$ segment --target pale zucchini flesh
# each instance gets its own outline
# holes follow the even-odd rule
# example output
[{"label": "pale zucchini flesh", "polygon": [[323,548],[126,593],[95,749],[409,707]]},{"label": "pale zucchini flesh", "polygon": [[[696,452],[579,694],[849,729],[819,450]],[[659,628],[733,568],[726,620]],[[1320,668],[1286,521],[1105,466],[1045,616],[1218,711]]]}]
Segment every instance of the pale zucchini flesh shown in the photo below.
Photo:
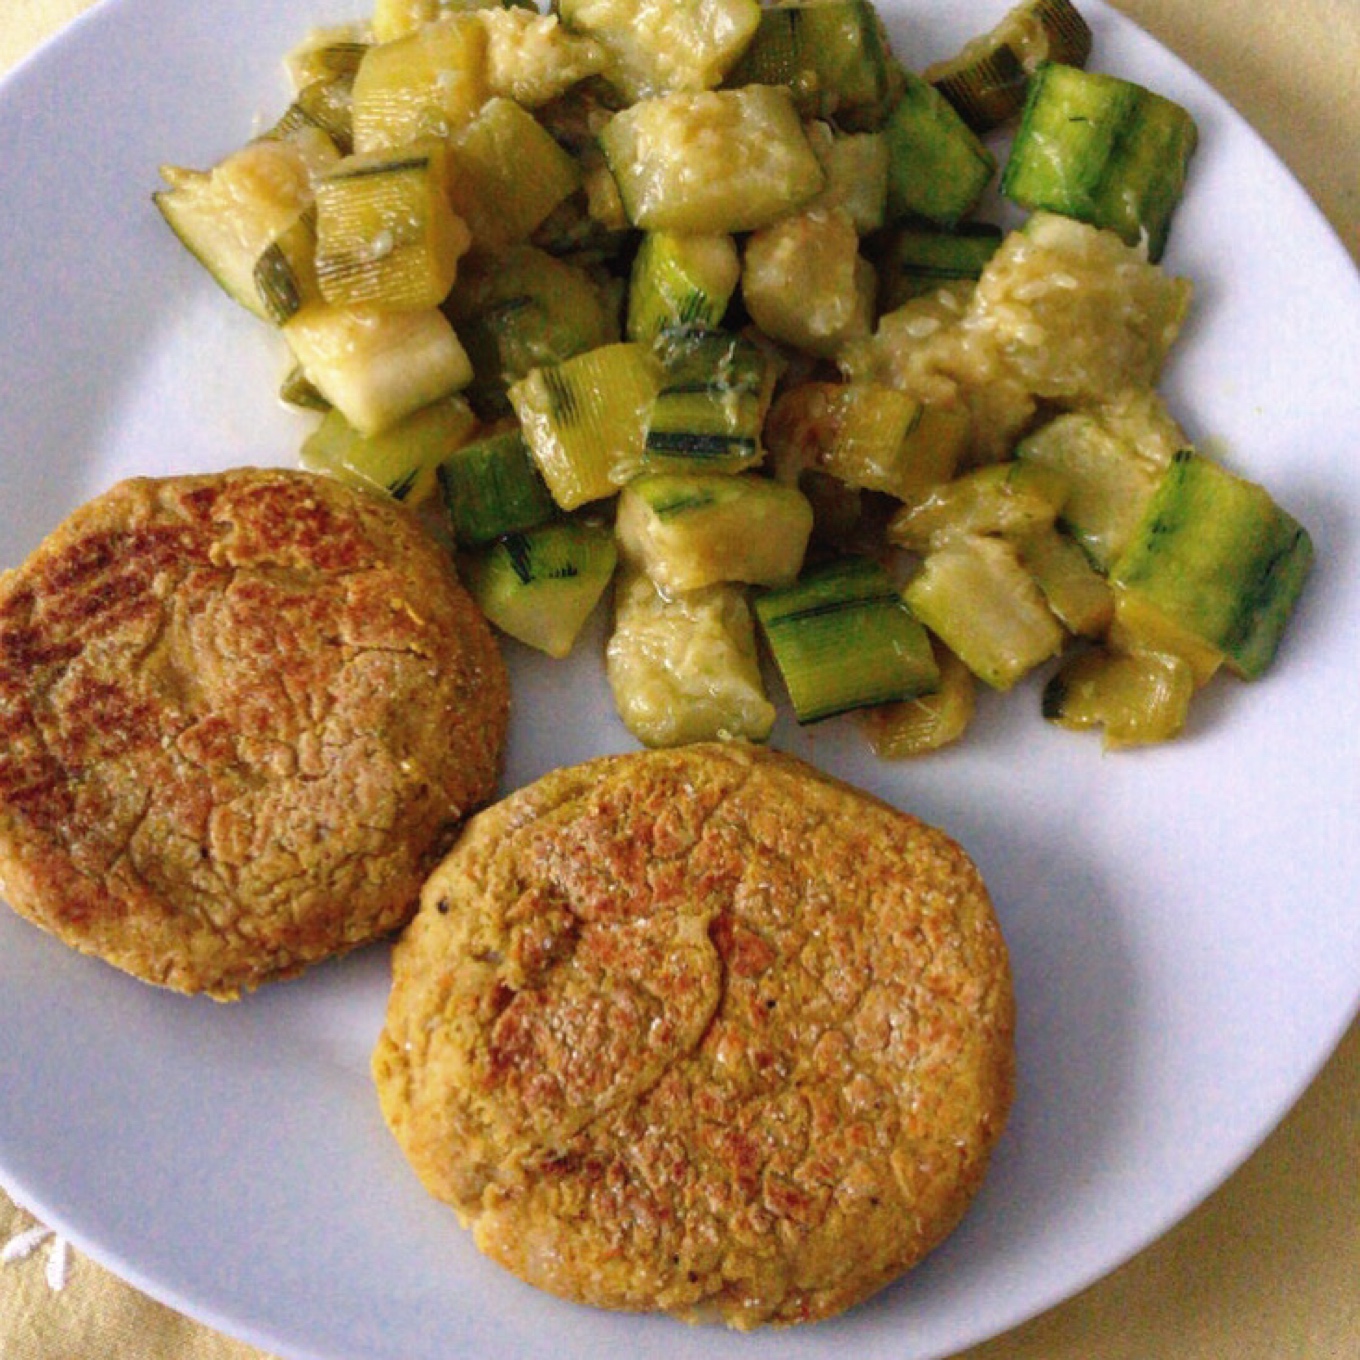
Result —
[{"label": "pale zucchini flesh", "polygon": [[748,231],[764,226],[810,201],[823,189],[826,178],[786,89],[767,86],[666,95],[643,100],[615,114],[600,134],[600,146],[618,186],[630,223],[645,230],[715,234]]},{"label": "pale zucchini flesh", "polygon": [[616,587],[615,623],[606,651],[606,672],[617,711],[625,727],[637,740],[650,747],[667,747],[705,740],[766,740],[777,714],[764,689],[750,607],[740,586],[720,585],[674,595],[665,594],[642,572],[624,566]]},{"label": "pale zucchini flesh", "polygon": [[723,582],[773,586],[791,583],[802,566],[813,519],[810,503],[798,490],[755,474],[694,473],[644,476],[625,486],[619,499],[616,530],[624,554],[667,592],[687,591]]}]

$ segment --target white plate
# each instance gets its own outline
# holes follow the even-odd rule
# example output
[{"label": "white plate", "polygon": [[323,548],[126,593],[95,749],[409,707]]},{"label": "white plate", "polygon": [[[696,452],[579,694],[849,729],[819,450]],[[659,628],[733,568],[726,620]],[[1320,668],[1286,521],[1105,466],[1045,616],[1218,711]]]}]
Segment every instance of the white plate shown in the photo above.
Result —
[{"label": "white plate", "polygon": [[[1360,836],[1355,835],[1358,628],[1360,290],[1353,266],[1302,192],[1244,123],[1192,72],[1096,0],[1086,0],[1096,34],[1095,66],[1139,79],[1191,108],[1203,136],[1166,265],[1195,278],[1198,301],[1166,388],[1190,434],[1269,488],[1313,530],[1319,562],[1274,671],[1254,688],[1222,677],[1198,703],[1187,739],[1157,751],[1105,758],[1098,740],[1045,727],[1034,687],[984,703],[975,731],[959,750],[909,767],[873,763],[846,722],[775,740],[948,828],[972,850],[992,886],[1017,967],[1022,1087],[983,1197],[953,1239],[905,1281],[837,1323],[754,1339],[570,1307],[525,1288],[478,1256],[450,1213],[425,1197],[381,1124],[366,1068],[385,1002],[387,956],[378,948],[227,1008],[158,992],[66,950],[8,912],[0,913],[0,1175],[16,1195],[114,1270],[168,1303],[279,1354],[340,1360],[616,1355],[937,1357],[1007,1328],[1107,1271],[1181,1217],[1253,1149],[1316,1073],[1352,1016],[1360,989]],[[281,6],[261,0],[109,0],[1,87],[0,523],[5,565],[16,563],[67,510],[124,474],[291,461],[303,426],[271,396],[284,365],[274,338],[215,291],[165,229],[148,200],[160,161],[207,165],[282,108],[281,55],[314,20],[358,17],[351,0]],[[595,661],[536,665],[516,651],[517,710],[506,787],[563,763],[632,744],[614,720]],[[898,0],[889,11],[898,52],[918,67],[994,21],[1001,3]]]}]

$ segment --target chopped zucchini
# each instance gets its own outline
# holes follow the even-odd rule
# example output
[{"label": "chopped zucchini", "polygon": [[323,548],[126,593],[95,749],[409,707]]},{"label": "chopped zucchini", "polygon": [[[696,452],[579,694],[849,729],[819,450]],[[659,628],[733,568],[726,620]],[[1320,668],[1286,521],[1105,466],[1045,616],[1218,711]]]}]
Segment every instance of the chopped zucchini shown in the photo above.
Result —
[{"label": "chopped zucchini", "polygon": [[1194,120],[1183,107],[1132,82],[1057,62],[1042,66],[1032,80],[1021,121],[1001,182],[1002,192],[1023,208],[1061,213],[1115,232],[1129,245],[1146,248],[1149,259],[1158,260],[1163,253],[1174,208],[1179,201],[1198,136]]},{"label": "chopped zucchini", "polygon": [[510,98],[527,109],[538,110],[578,85],[601,75],[608,63],[608,54],[600,43],[568,32],[555,12],[541,13],[533,0],[509,0],[505,6],[482,9],[478,15],[487,35],[487,77],[490,94]]},{"label": "chopped zucchini", "polygon": [[1244,678],[1259,678],[1272,660],[1310,568],[1314,551],[1307,531],[1260,486],[1239,477],[1189,449],[1178,454],[1147,505],[1142,520],[1111,570],[1111,580],[1118,593],[1137,598],[1144,607],[1222,653],[1229,666]]},{"label": "chopped zucchini", "polygon": [[324,413],[332,409],[330,404],[306,376],[300,364],[294,364],[285,377],[279,388],[279,397],[281,401],[300,410]]},{"label": "chopped zucchini", "polygon": [[891,221],[913,216],[950,228],[974,208],[996,171],[996,159],[933,85],[912,74],[904,73],[903,92],[883,127],[888,153],[887,212]]},{"label": "chopped zucchini", "polygon": [[698,741],[739,739],[765,741],[777,716],[762,683],[752,619],[742,588],[725,584],[677,595],[664,595],[645,574],[623,567],[617,585],[615,626],[606,648],[606,671],[617,711],[629,733],[649,747],[669,747]]},{"label": "chopped zucchini", "polygon": [[1196,686],[1192,667],[1177,655],[1149,652],[1124,654],[1097,648],[1076,654],[1046,684],[1041,702],[1044,717],[1057,725],[1075,730],[1104,727],[1104,747],[1111,750],[1166,741],[1181,733]]},{"label": "chopped zucchini", "polygon": [[884,493],[904,501],[915,500],[953,476],[970,432],[968,415],[957,408],[929,406],[894,388],[867,382],[808,382],[789,387],[774,403],[766,428],[766,441],[780,465],[829,475],[852,487]]},{"label": "chopped zucchini", "polygon": [[288,108],[266,135],[271,138],[287,139],[306,129],[313,129],[324,134],[342,155],[350,154],[353,148],[352,125],[352,102],[353,74],[347,73],[315,80],[300,90]]},{"label": "chopped zucchini", "polygon": [[1207,684],[1224,664],[1225,656],[1220,650],[1152,604],[1141,594],[1112,586],[1115,613],[1106,637],[1109,648],[1122,654],[1134,655],[1148,652],[1178,657],[1189,666],[1197,687]]},{"label": "chopped zucchini", "polygon": [[1009,233],[989,262],[973,291],[969,319],[985,324],[1009,371],[1035,396],[1071,406],[1113,401],[1135,388],[1153,389],[1187,313],[1192,289],[1187,279],[1171,276],[1146,259],[1141,249],[1125,245],[1115,234],[1057,214],[1036,211],[1021,230]]},{"label": "chopped zucchini", "polygon": [[470,121],[490,96],[486,70],[487,32],[475,13],[453,13],[392,40],[368,48],[355,75],[352,100],[353,141],[356,152],[376,151],[402,146],[426,136],[443,137]]},{"label": "chopped zucchini", "polygon": [[792,582],[801,568],[812,525],[812,510],[806,498],[796,489],[755,474],[688,473],[641,476],[624,487],[619,499],[616,530],[624,556],[643,569],[664,592],[689,591],[725,581],[774,586]]},{"label": "chopped zucchini", "polygon": [[607,527],[563,520],[503,537],[493,545],[462,558],[462,570],[469,591],[493,625],[524,644],[559,659],[569,654],[582,628],[609,585],[616,565],[617,550]]},{"label": "chopped zucchini", "polygon": [[508,396],[523,429],[527,445],[557,504],[567,510],[613,494],[642,469],[649,412],[661,382],[660,365],[648,345],[624,342],[594,349],[554,365],[535,369],[509,388]]},{"label": "chopped zucchini", "polygon": [[735,472],[758,463],[763,457],[760,435],[776,375],[765,351],[746,338],[715,331],[682,330],[662,333],[656,348],[662,365],[662,377],[647,425],[644,465],[647,471],[708,471]]},{"label": "chopped zucchini", "polygon": [[339,158],[333,144],[320,132],[314,130],[285,138],[262,138],[246,145],[206,172],[165,165],[160,172],[168,187],[153,194],[153,201],[177,237],[230,297],[266,322],[280,326],[307,304],[321,298],[315,274],[314,175]]},{"label": "chopped zucchini", "polygon": [[470,547],[482,546],[502,536],[534,528],[556,516],[557,508],[530,455],[518,428],[488,434],[456,449],[437,468],[438,481],[457,543]]},{"label": "chopped zucchini", "polygon": [[750,235],[744,249],[741,282],[742,298],[750,315],[762,331],[771,338],[815,355],[834,357],[845,343],[868,336],[872,329],[877,281],[872,267],[859,251],[859,238],[850,216],[842,209],[814,209],[785,216],[779,221]]},{"label": "chopped zucchini", "polygon": [[442,303],[456,276],[458,263],[473,239],[466,224],[451,208],[447,194],[446,159],[442,145],[429,139],[398,150],[351,155],[340,161],[318,179],[316,189],[316,272],[323,296],[330,303],[343,306],[370,303],[398,309],[430,308]]},{"label": "chopped zucchini", "polygon": [[1008,690],[1024,675],[1062,650],[1065,634],[1034,581],[1019,560],[1014,544],[1002,538],[958,535],[926,555],[921,570],[908,584],[903,596],[913,613],[966,664],[977,677],[996,690]]},{"label": "chopped zucchini", "polygon": [[681,327],[713,329],[720,325],[740,277],[740,262],[735,242],[730,234],[678,234],[670,232],[651,232],[644,234],[632,266],[628,295],[626,335],[631,340],[651,340],[660,330]]},{"label": "chopped zucchini", "polygon": [[477,420],[461,397],[449,397],[424,407],[374,436],[365,436],[350,426],[339,411],[331,410],[301,447],[301,463],[307,468],[328,473],[356,485],[383,492],[412,506],[424,501],[435,486],[437,467],[470,435]]},{"label": "chopped zucchini", "polygon": [[882,312],[891,312],[913,299],[933,292],[945,284],[978,279],[1003,239],[1001,228],[988,223],[964,222],[949,232],[922,226],[902,225],[892,230],[875,256],[879,282],[878,305]]},{"label": "chopped zucchini", "polygon": [[461,267],[453,290],[444,306],[470,356],[475,375],[468,394],[477,410],[490,418],[510,412],[506,389],[536,367],[545,367],[619,339],[618,318],[595,279],[580,267],[528,245],[519,245],[493,257],[473,257]]},{"label": "chopped zucchini", "polygon": [[316,302],[297,313],[284,327],[284,335],[309,382],[361,433],[372,436],[421,408],[466,386],[472,375],[471,365],[449,322],[437,308],[394,312],[372,306],[342,308]]},{"label": "chopped zucchini", "polygon": [[905,604],[886,569],[867,557],[849,557],[812,567],[796,583],[758,596],[755,611],[800,723],[813,723],[856,708],[914,697],[939,686],[939,671],[927,634]]},{"label": "chopped zucchini", "polygon": [[500,7],[501,0],[373,0],[371,23],[374,39],[379,42],[387,42],[416,31],[425,25],[449,14]]},{"label": "chopped zucchini", "polygon": [[731,85],[782,85],[791,89],[803,117],[833,118],[845,128],[864,129],[878,126],[897,91],[901,70],[893,60],[879,16],[869,0],[810,0],[806,3],[776,3],[761,9],[759,27],[741,59],[728,78]]},{"label": "chopped zucchini", "polygon": [[1068,488],[1059,521],[1101,569],[1107,570],[1130,539],[1163,472],[1140,453],[1138,445],[1109,429],[1097,415],[1071,412],[1051,420],[1016,446],[1017,459],[1022,463],[1051,469],[1065,479]]},{"label": "chopped zucchini", "polygon": [[1034,578],[1051,610],[1068,631],[1077,636],[1098,637],[1106,633],[1114,617],[1114,596],[1108,581],[1094,566],[1084,550],[1071,538],[1049,526],[1026,534],[1016,542],[1021,562]]},{"label": "chopped zucchini", "polygon": [[758,0],[559,0],[558,10],[569,29],[590,35],[603,45],[611,58],[604,75],[628,102],[662,94],[699,91],[715,87],[741,55],[756,30],[762,14]]},{"label": "chopped zucchini", "polygon": [[886,222],[887,202],[888,151],[885,138],[881,132],[843,132],[827,122],[817,121],[807,125],[807,135],[824,171],[826,182],[822,192],[808,207],[814,209],[840,208],[847,214],[861,236],[880,230]]},{"label": "chopped zucchini", "polygon": [[971,128],[981,133],[997,127],[1018,115],[1023,108],[1030,75],[1044,62],[1059,62],[1082,67],[1091,52],[1092,34],[1088,24],[1070,0],[1022,0],[991,31],[967,43],[957,56],[927,68],[922,74],[954,105]]},{"label": "chopped zucchini", "polygon": [[932,640],[932,646],[940,674],[938,689],[909,699],[863,709],[858,716],[874,752],[882,758],[897,759],[918,756],[941,748],[959,739],[966,730],[974,715],[976,683],[972,672],[938,640]]},{"label": "chopped zucchini", "polygon": [[499,97],[491,99],[468,123],[453,132],[449,138],[451,170],[448,194],[453,207],[467,222],[477,248],[494,253],[530,237],[558,206],[580,186],[580,172],[575,160],[528,111],[509,98]]},{"label": "chopped zucchini", "polygon": [[371,35],[366,26],[355,23],[313,29],[286,54],[284,63],[293,91],[297,93],[319,81],[327,81],[340,77],[353,78],[371,42]]},{"label": "chopped zucchini", "polygon": [[709,234],[755,230],[804,205],[821,191],[826,179],[786,89],[764,86],[668,95],[643,100],[614,115],[600,134],[600,146],[616,182],[630,223],[643,229]]},{"label": "chopped zucchini", "polygon": [[924,554],[959,536],[998,535],[1018,539],[1052,527],[1066,496],[1066,483],[1060,474],[1039,465],[1014,461],[977,468],[933,489],[925,497],[899,511],[888,526],[890,540],[910,550]]}]

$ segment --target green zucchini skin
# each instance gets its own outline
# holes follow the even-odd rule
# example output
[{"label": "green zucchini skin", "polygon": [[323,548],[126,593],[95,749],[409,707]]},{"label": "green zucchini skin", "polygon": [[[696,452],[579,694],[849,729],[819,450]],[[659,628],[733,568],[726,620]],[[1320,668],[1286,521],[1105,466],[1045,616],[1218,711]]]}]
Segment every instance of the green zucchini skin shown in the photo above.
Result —
[{"label": "green zucchini skin", "polygon": [[1145,241],[1150,259],[1157,261],[1165,251],[1172,214],[1180,199],[1199,134],[1193,118],[1183,107],[1128,80],[1051,61],[1040,67],[1032,80],[1016,137],[1001,179],[1001,193],[1025,209],[1060,213],[1118,233],[1129,246]]},{"label": "green zucchini skin", "polygon": [[519,430],[515,428],[485,437],[461,447],[437,467],[438,482],[457,542],[467,546],[481,546],[507,534],[521,533],[549,521],[556,513],[556,506],[534,464]]},{"label": "green zucchini skin", "polygon": [[756,32],[740,62],[728,76],[727,85],[767,84],[784,85],[792,92],[803,117],[834,117],[842,127],[858,130],[877,127],[895,96],[901,72],[892,58],[878,15],[869,0],[816,0],[812,3],[784,3],[764,6]]},{"label": "green zucchini skin", "polygon": [[927,81],[905,72],[902,94],[883,127],[889,157],[887,207],[890,222],[918,216],[943,227],[953,227],[975,207],[997,169],[995,157],[946,99]]},{"label": "green zucchini skin", "polygon": [[461,559],[463,572],[469,591],[492,623],[524,644],[558,658],[568,655],[588,617],[592,614],[608,586],[617,564],[617,550],[609,528],[578,520],[559,519],[521,533],[511,533]]},{"label": "green zucchini skin", "polygon": [[1001,228],[991,223],[967,221],[958,223],[952,231],[905,223],[887,233],[874,256],[879,276],[879,311],[892,311],[914,298],[930,293],[944,285],[978,278],[1003,239]]},{"label": "green zucchini skin", "polygon": [[1179,452],[1151,498],[1137,530],[1110,573],[1115,588],[1134,593],[1180,627],[1222,652],[1229,666],[1246,679],[1259,678],[1274,658],[1286,623],[1298,599],[1314,560],[1312,537],[1294,517],[1278,506],[1263,488],[1233,474],[1189,449]]},{"label": "green zucchini skin", "polygon": [[755,611],[800,723],[815,723],[854,709],[909,698],[932,691],[939,685],[939,669],[926,631],[910,612],[886,569],[867,557],[845,557],[809,569],[792,585],[763,594],[755,600]]}]

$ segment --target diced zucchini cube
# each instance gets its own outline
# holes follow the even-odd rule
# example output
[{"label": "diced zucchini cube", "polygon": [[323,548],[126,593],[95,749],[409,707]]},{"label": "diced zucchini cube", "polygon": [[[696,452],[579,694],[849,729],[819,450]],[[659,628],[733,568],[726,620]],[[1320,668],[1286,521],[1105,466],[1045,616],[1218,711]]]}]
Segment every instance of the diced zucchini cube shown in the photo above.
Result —
[{"label": "diced zucchini cube", "polygon": [[940,674],[927,634],[905,605],[886,568],[865,557],[848,557],[811,568],[794,584],[762,595],[755,600],[755,611],[800,723],[812,723],[860,707],[910,698],[937,688]]},{"label": "diced zucchini cube", "polygon": [[365,53],[354,78],[352,112],[354,149],[360,153],[398,147],[427,136],[443,137],[472,119],[490,95],[486,73],[487,33],[476,12],[449,14],[392,40],[372,45]]},{"label": "diced zucchini cube", "polygon": [[1196,684],[1193,668],[1184,659],[1170,653],[1142,652],[1127,654],[1098,648],[1075,654],[1046,684],[1042,700],[1043,716],[1054,724],[1075,730],[1104,727],[1104,748],[1112,750],[1167,741],[1182,732]]},{"label": "diced zucchini cube", "polygon": [[730,234],[680,234],[669,232],[646,232],[634,258],[629,285],[626,334],[630,340],[652,340],[661,330],[683,327],[714,329],[720,325],[740,277],[740,262],[736,244]]},{"label": "diced zucchini cube", "polygon": [[849,215],[842,209],[815,209],[782,217],[780,221],[751,234],[744,249],[741,284],[742,298],[755,324],[769,337],[817,356],[834,357],[845,343],[868,336],[872,329],[877,281],[872,267],[859,251],[859,236]]},{"label": "diced zucchini cube", "polygon": [[470,228],[473,240],[481,250],[495,252],[528,238],[580,184],[580,172],[576,161],[527,110],[508,98],[493,98],[468,123],[450,135],[450,202]]},{"label": "diced zucchini cube", "polygon": [[755,474],[690,473],[643,476],[627,484],[619,497],[616,530],[624,555],[643,570],[665,591],[687,591],[722,582],[776,585],[792,582],[800,570],[812,525],[812,510],[806,498],[796,489]]},{"label": "diced zucchini cube", "polygon": [[527,445],[557,504],[567,510],[611,495],[638,473],[643,464],[648,419],[661,379],[660,364],[648,345],[626,342],[596,348],[553,365],[535,369],[509,388],[508,396],[521,425]]},{"label": "diced zucchini cube", "polygon": [[940,675],[938,689],[912,698],[861,710],[858,716],[875,754],[882,758],[898,759],[923,755],[956,741],[963,735],[971,721],[975,710],[976,683],[972,672],[936,638],[932,644]]},{"label": "diced zucchini cube", "polygon": [[1067,413],[1047,423],[1017,446],[1018,461],[1058,472],[1067,484],[1067,495],[1062,506],[1060,522],[1100,568],[1107,570],[1131,537],[1163,472],[1140,453],[1138,445],[1110,428],[1095,414]]},{"label": "diced zucchini cube", "polygon": [[579,634],[612,579],[618,552],[607,527],[564,519],[500,538],[495,544],[462,558],[462,571],[469,591],[492,624],[522,643],[559,659],[569,654]]},{"label": "diced zucchini cube", "polygon": [[601,42],[610,56],[605,75],[629,102],[656,95],[704,90],[717,86],[745,49],[760,22],[761,10],[758,0],[559,0],[559,10],[564,24]]},{"label": "diced zucchini cube", "polygon": [[792,91],[803,117],[835,118],[842,127],[858,129],[877,127],[897,91],[901,73],[891,54],[879,16],[869,0],[809,0],[803,3],[785,1],[761,8],[759,27],[729,79],[731,85],[783,85]]},{"label": "diced zucchini cube", "polygon": [[766,352],[746,338],[721,332],[684,330],[665,332],[656,342],[662,369],[661,385],[651,409],[646,436],[644,466],[648,472],[740,471],[759,462],[763,455],[760,436],[776,374]]},{"label": "diced zucchini cube", "polygon": [[259,139],[237,150],[207,173],[168,165],[160,168],[167,187],[153,194],[153,201],[174,233],[228,295],[267,323],[281,326],[308,303],[321,299],[314,266],[315,234],[309,211],[314,203],[313,177],[339,158],[333,144],[321,132],[296,137]]},{"label": "diced zucchini cube", "polygon": [[743,88],[668,95],[643,100],[615,114],[599,135],[599,144],[617,184],[630,222],[641,229],[710,234],[755,230],[804,205],[823,189],[825,176],[806,136],[787,89],[749,85]]},{"label": "diced zucchini cube", "polygon": [[1069,0],[1020,0],[992,30],[968,42],[955,57],[927,68],[922,74],[952,103],[975,131],[983,132],[1003,125],[1022,111],[1030,75],[1045,62],[1062,62],[1081,67],[1091,52],[1093,35],[1085,19]]},{"label": "diced zucchini cube", "polygon": [[298,91],[293,101],[265,136],[274,139],[288,140],[306,131],[318,132],[327,137],[341,155],[352,153],[352,74],[339,74],[315,80]]},{"label": "diced zucchini cube", "polygon": [[365,24],[349,23],[310,29],[304,38],[285,54],[284,65],[292,90],[296,93],[316,82],[346,76],[352,79],[371,42],[371,34]]},{"label": "diced zucchini cube", "polygon": [[766,428],[766,444],[781,467],[829,475],[847,486],[883,493],[904,501],[917,499],[953,476],[969,436],[970,418],[962,408],[928,406],[898,389],[869,382],[808,382],[789,388],[774,402]]},{"label": "diced zucchini cube", "polygon": [[929,83],[910,73],[904,73],[904,88],[883,129],[888,151],[888,214],[890,221],[915,216],[943,226],[953,226],[977,204],[997,168],[995,158],[942,95]]},{"label": "diced zucchini cube", "polygon": [[519,429],[510,429],[487,435],[454,450],[439,463],[436,473],[457,543],[466,546],[480,546],[509,533],[524,532],[553,518],[558,510],[532,459]]},{"label": "diced zucchini cube", "polygon": [[698,741],[740,739],[765,741],[777,715],[763,688],[750,610],[741,587],[724,584],[676,595],[664,595],[645,574],[624,568],[616,587],[616,622],[606,650],[606,671],[617,711],[629,733],[649,747],[670,747]]},{"label": "diced zucchini cube", "polygon": [[510,413],[505,389],[537,367],[548,366],[620,339],[617,317],[600,287],[584,269],[529,245],[516,245],[492,257],[472,257],[461,269],[445,308],[469,354],[476,374],[468,394],[481,415],[495,418]]},{"label": "diced zucchini cube", "polygon": [[447,318],[436,308],[396,312],[370,305],[342,308],[316,302],[296,314],[284,328],[284,335],[306,376],[351,425],[365,435],[374,435],[424,406],[466,386],[472,375],[471,365]]},{"label": "diced zucchini cube", "polygon": [[1018,540],[1017,546],[1021,562],[1034,578],[1051,610],[1067,630],[1077,636],[1098,637],[1106,633],[1114,617],[1114,596],[1108,581],[1092,564],[1091,560],[1076,541],[1051,526],[1027,534]]},{"label": "diced zucchini cube", "polygon": [[1019,128],[1002,178],[1002,192],[1023,208],[1061,213],[1115,232],[1131,247],[1145,244],[1149,258],[1160,260],[1197,140],[1196,122],[1183,107],[1128,80],[1059,63],[1042,65],[1031,82]]},{"label": "diced zucchini cube", "polygon": [[449,397],[424,407],[404,419],[372,436],[365,436],[351,426],[338,410],[330,410],[299,450],[303,467],[328,473],[354,484],[381,491],[414,506],[424,500],[434,488],[438,466],[469,437],[477,421],[467,403],[459,397]]},{"label": "diced zucchini cube", "polygon": [[894,229],[875,258],[879,279],[879,307],[884,313],[895,310],[914,298],[932,293],[944,285],[978,279],[1002,240],[1001,228],[988,223],[962,222],[949,232],[917,226],[900,226]]},{"label": "diced zucchini cube", "polygon": [[324,298],[337,306],[374,303],[390,308],[408,309],[438,306],[448,293],[456,276],[458,262],[472,242],[468,227],[453,210],[447,197],[446,160],[443,145],[429,139],[402,149],[346,157],[319,178],[316,189],[317,275]]},{"label": "diced zucchini cube", "polygon": [[956,654],[978,678],[997,690],[1009,689],[1025,674],[1060,651],[1066,635],[1031,577],[1020,562],[1013,544],[1001,538],[960,536],[952,538],[926,556],[920,571],[909,583],[903,595],[912,612]]},{"label": "diced zucchini cube", "polygon": [[862,236],[879,230],[886,223],[888,152],[886,140],[880,132],[843,133],[824,121],[810,123],[807,129],[809,140],[824,170],[826,182],[823,192],[810,204],[810,208],[840,208],[847,213],[857,232]]},{"label": "diced zucchini cube", "polygon": [[1118,594],[1134,598],[1146,609],[1223,654],[1229,666],[1244,678],[1259,678],[1274,657],[1285,626],[1311,567],[1314,552],[1308,532],[1258,485],[1237,476],[1199,454],[1187,449],[1178,454],[1148,503],[1138,527],[1111,570],[1111,580]]},{"label": "diced zucchini cube", "polygon": [[1007,367],[1032,395],[1071,406],[1116,401],[1132,388],[1155,389],[1167,356],[1188,312],[1192,289],[1189,280],[1169,275],[1111,232],[1054,213],[1035,212],[1021,230],[1011,232],[991,258],[973,290],[971,309],[994,317],[992,343],[1007,356]]},{"label": "diced zucchini cube", "polygon": [[601,43],[570,32],[561,22],[555,6],[539,6],[528,0],[476,0],[480,20],[487,33],[487,78],[491,95],[508,97],[524,108],[537,111],[592,77],[602,75],[608,65],[608,54]]},{"label": "diced zucchini cube", "polygon": [[1060,474],[1042,466],[1013,461],[972,470],[932,490],[924,498],[898,512],[889,525],[889,539],[915,552],[928,552],[955,538],[997,534],[1015,539],[1052,527],[1067,494],[1066,482]]}]

